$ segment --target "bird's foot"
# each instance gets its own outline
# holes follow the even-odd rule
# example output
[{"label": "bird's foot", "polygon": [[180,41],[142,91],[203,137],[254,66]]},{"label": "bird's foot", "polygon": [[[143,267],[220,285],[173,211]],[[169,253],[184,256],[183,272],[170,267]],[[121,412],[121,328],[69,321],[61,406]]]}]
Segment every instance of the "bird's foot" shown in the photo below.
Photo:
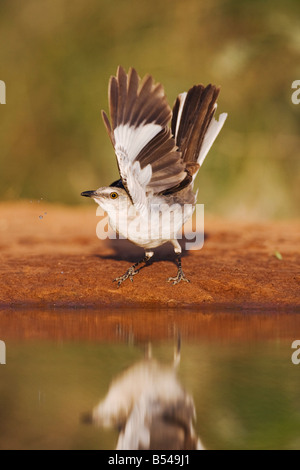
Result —
[{"label": "bird's foot", "polygon": [[175,285],[182,281],[187,282],[188,282],[189,284],[190,280],[186,278],[184,272],[183,273],[182,269],[178,269],[178,272],[176,277],[170,277],[168,280],[168,282],[172,282],[173,285]]},{"label": "bird's foot", "polygon": [[118,283],[118,287],[120,287],[120,286],[123,282],[129,278],[132,283],[133,281],[133,276],[139,273],[139,270],[136,270],[134,266],[133,266],[129,268],[124,275],[116,278],[113,282],[117,282]]}]

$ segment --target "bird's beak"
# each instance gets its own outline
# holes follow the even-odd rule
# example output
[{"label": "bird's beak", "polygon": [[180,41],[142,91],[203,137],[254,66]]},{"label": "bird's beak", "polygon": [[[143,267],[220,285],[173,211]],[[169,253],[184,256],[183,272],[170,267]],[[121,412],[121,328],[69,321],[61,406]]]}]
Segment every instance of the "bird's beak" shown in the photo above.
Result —
[{"label": "bird's beak", "polygon": [[91,190],[89,191],[85,191],[81,193],[81,196],[88,197],[92,197],[96,196],[96,192],[95,190]]}]

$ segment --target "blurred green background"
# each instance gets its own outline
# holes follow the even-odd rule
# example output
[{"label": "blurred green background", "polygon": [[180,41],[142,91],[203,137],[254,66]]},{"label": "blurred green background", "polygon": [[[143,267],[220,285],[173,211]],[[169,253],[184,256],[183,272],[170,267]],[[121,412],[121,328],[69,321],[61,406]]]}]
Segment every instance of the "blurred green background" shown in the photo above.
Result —
[{"label": "blurred green background", "polygon": [[218,112],[228,111],[229,117],[198,176],[199,199],[211,213],[242,218],[296,217],[300,206],[299,137],[300,106],[291,103],[292,82],[300,78],[300,2],[296,0],[279,1],[237,0],[151,0],[0,0],[0,79],[5,81],[7,89],[6,105],[0,107],[0,200],[36,199],[73,204],[86,202],[79,195],[81,191],[107,185],[118,176],[113,151],[100,117],[101,108],[107,109],[107,86],[110,75],[115,73],[118,64],[135,67],[141,76],[149,72],[164,85],[170,104],[174,102],[177,94],[200,82],[222,85]]}]

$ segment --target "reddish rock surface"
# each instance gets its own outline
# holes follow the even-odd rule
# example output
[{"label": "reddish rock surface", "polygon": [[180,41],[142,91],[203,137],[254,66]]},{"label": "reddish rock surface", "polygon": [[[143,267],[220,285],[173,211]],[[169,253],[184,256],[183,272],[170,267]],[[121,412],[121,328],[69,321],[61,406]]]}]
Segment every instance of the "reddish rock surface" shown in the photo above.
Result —
[{"label": "reddish rock surface", "polygon": [[[57,206],[35,201],[27,201],[19,203],[0,203],[0,245],[1,255],[0,278],[0,308],[21,306],[52,307],[115,307],[196,308],[236,308],[297,310],[300,306],[300,252],[300,223],[296,221],[285,221],[258,223],[231,221],[205,217],[205,245],[200,251],[188,251],[183,259],[183,268],[191,283],[184,283],[174,286],[166,282],[167,277],[176,275],[176,267],[173,261],[172,248],[167,246],[159,249],[151,265],[141,270],[132,283],[127,280],[119,289],[111,280],[125,272],[132,263],[138,260],[143,252],[125,240],[101,241],[96,237],[96,206],[82,207]],[[275,256],[276,251],[282,255],[282,261]]]}]

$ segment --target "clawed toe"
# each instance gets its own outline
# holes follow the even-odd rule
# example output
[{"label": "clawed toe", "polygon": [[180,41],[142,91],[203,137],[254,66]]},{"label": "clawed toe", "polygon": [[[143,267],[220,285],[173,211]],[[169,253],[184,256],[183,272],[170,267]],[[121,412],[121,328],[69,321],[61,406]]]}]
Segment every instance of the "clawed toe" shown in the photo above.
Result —
[{"label": "clawed toe", "polygon": [[120,286],[123,282],[129,278],[132,283],[133,281],[133,276],[139,273],[139,270],[135,270],[136,269],[132,268],[133,267],[129,268],[123,276],[118,277],[113,280],[113,282],[117,282],[118,283],[118,287],[120,287]]},{"label": "clawed toe", "polygon": [[178,271],[178,273],[176,277],[170,277],[167,282],[172,282],[173,285],[175,285],[182,281],[190,283],[190,280],[186,278],[184,273],[182,272],[184,271]]}]

